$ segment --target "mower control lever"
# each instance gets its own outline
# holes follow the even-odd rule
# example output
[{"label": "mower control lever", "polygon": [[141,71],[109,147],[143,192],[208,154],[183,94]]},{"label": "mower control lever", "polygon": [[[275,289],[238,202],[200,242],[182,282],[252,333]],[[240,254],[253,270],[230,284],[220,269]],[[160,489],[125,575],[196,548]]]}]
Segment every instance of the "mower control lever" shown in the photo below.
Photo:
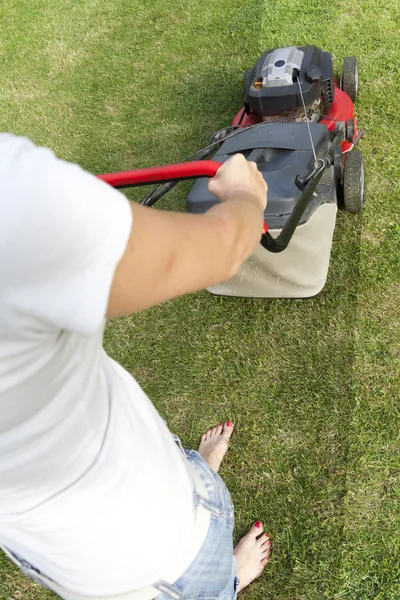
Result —
[{"label": "mower control lever", "polygon": [[297,203],[277,238],[273,238],[269,232],[263,233],[260,244],[267,250],[274,253],[279,253],[286,249],[306,208],[308,203],[311,199],[317,187],[326,168],[330,167],[331,161],[329,156],[319,159],[314,162],[313,169],[310,174],[303,178],[296,176],[296,185],[299,187],[297,180],[301,180],[300,186],[304,181],[305,184],[299,199]]},{"label": "mower control lever", "polygon": [[[321,171],[321,167],[325,168],[331,165],[329,159],[323,159],[321,158],[314,161],[313,168],[308,174],[302,177],[298,174],[295,179],[295,183],[299,190],[303,191],[309,182],[311,180]],[[329,165],[328,163],[329,160]]]},{"label": "mower control lever", "polygon": [[309,202],[312,198],[319,183],[326,169],[331,167],[335,161],[335,146],[341,141],[341,133],[337,132],[334,137],[328,150],[323,157],[316,159],[313,164],[313,167],[310,173],[303,177],[297,175],[295,179],[295,184],[302,192],[297,203],[277,238],[273,238],[269,232],[264,233],[261,238],[261,245],[270,252],[279,253],[286,249]]}]

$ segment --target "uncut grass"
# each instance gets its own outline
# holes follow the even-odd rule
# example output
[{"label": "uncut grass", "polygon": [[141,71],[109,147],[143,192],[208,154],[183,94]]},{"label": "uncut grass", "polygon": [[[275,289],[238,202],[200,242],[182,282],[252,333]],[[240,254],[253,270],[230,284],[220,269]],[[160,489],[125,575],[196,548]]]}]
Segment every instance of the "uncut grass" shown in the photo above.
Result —
[{"label": "uncut grass", "polygon": [[[394,1],[382,7],[374,0],[360,3],[301,1],[268,3],[219,0],[213,3],[115,2],[13,2],[4,0],[0,8],[0,17],[7,20],[7,31],[1,42],[2,128],[28,136],[94,172],[177,161],[207,141],[210,132],[229,123],[241,100],[241,74],[268,46],[314,43],[332,52],[337,72],[345,55],[357,54],[360,61],[361,93],[356,115],[368,134],[363,145],[367,168],[367,209],[357,217],[339,213],[327,286],[319,298],[303,301],[216,298],[202,292],[107,325],[106,349],[136,376],[171,427],[189,447],[197,444],[200,432],[210,424],[230,417],[238,427],[222,472],[236,504],[237,538],[255,518],[262,518],[272,538],[274,553],[267,574],[242,595],[254,599],[305,600],[332,598],[395,600],[399,598],[398,423],[399,370],[398,303],[399,280],[398,137],[396,93],[399,10]],[[28,582],[0,557],[1,600],[20,597],[35,600],[51,596]],[[163,205],[184,209],[185,185]],[[136,199],[143,193],[130,190],[129,196]]]}]

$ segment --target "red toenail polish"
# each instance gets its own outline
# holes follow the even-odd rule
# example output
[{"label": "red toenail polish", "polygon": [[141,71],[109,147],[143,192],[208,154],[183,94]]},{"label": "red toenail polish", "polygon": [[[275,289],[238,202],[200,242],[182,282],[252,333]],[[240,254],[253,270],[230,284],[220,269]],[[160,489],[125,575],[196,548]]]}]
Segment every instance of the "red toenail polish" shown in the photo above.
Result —
[{"label": "red toenail polish", "polygon": [[231,425],[233,424],[229,421],[225,423],[227,424],[226,425],[229,427],[233,426]]},{"label": "red toenail polish", "polygon": [[222,425],[223,424],[219,424],[220,428]]},{"label": "red toenail polish", "polygon": [[261,527],[261,522],[259,521],[258,520],[255,524],[255,525],[257,528]]}]

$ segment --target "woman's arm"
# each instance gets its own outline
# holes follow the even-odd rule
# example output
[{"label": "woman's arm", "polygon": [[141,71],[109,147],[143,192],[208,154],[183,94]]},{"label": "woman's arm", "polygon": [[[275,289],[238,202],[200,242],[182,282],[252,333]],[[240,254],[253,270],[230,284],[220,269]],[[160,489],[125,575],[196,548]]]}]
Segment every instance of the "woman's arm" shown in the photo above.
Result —
[{"label": "woman's arm", "polygon": [[222,202],[201,215],[195,215],[160,211],[132,203],[133,222],[128,244],[115,272],[109,299],[107,317],[119,316],[136,312],[174,297],[219,283],[234,275],[256,246],[260,239],[267,196],[267,186],[255,163],[247,162],[242,155],[235,155],[220,168],[217,174],[209,183],[209,190]]}]

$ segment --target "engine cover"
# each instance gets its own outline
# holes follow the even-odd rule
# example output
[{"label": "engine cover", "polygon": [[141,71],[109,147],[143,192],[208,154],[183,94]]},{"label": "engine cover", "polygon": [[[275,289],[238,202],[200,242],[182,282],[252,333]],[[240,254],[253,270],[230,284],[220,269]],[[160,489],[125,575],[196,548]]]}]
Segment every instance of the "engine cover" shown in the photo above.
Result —
[{"label": "engine cover", "polygon": [[293,46],[291,47],[269,50],[263,54],[256,64],[254,68],[247,71],[245,77],[245,106],[247,113],[252,112],[262,116],[281,115],[286,114],[303,106],[300,92],[300,85],[306,107],[311,106],[321,97],[325,109],[333,102],[334,88],[334,79],[331,55],[314,46]]}]

